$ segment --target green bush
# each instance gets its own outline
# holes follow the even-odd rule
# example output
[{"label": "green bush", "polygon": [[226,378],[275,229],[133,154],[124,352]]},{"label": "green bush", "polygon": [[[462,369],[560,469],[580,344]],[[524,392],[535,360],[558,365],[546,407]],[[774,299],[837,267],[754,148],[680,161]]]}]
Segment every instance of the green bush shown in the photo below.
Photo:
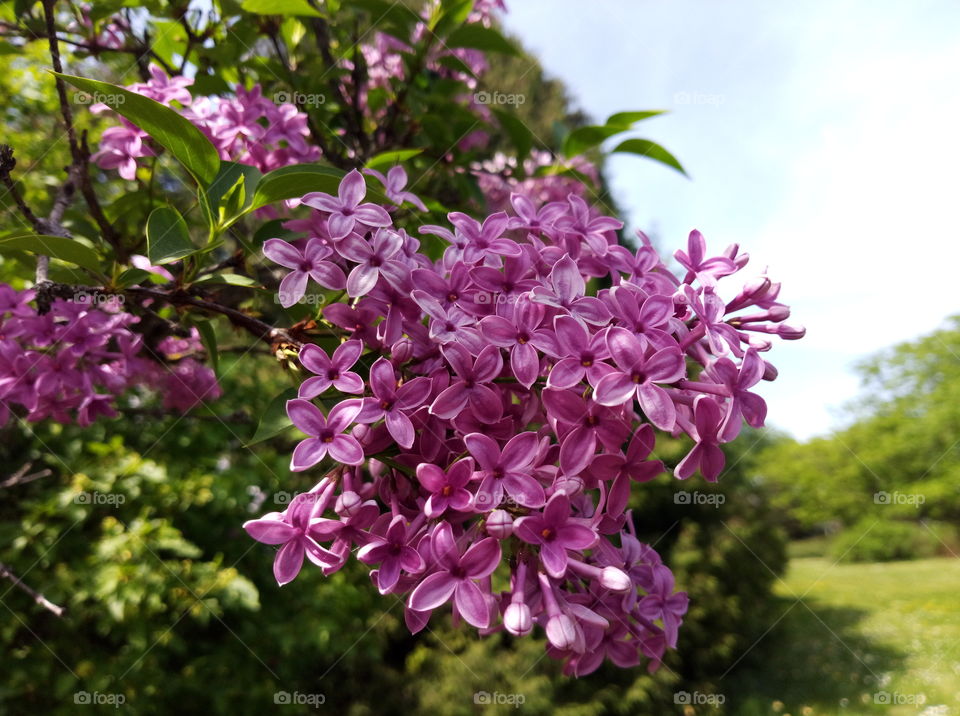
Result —
[{"label": "green bush", "polygon": [[865,518],[838,534],[831,546],[831,557],[840,562],[878,562],[920,559],[933,556],[946,549],[947,543],[952,540],[949,527],[941,525],[885,519]]}]

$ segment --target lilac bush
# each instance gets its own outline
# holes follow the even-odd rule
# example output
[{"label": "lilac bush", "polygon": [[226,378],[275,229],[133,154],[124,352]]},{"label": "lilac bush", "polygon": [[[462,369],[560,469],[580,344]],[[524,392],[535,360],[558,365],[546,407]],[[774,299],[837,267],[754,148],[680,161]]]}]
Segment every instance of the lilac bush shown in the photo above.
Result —
[{"label": "lilac bush", "polygon": [[[445,239],[442,257],[430,261],[416,239],[394,225],[387,208],[366,201],[360,173],[345,176],[338,197],[314,193],[302,199],[313,211],[304,240],[264,244],[264,254],[305,277],[280,302],[302,301],[306,277],[324,263],[323,288],[343,288],[328,277],[343,274],[349,303],[328,304],[322,314],[333,335],[329,351],[307,344],[299,357],[309,376],[287,409],[292,422],[308,436],[293,452],[291,470],[316,470],[323,478],[282,513],[271,513],[244,525],[254,539],[284,546],[277,558],[279,583],[289,583],[307,556],[327,574],[342,568],[354,548],[380,593],[404,600],[407,626],[416,633],[442,608],[486,634],[502,629],[519,637],[543,627],[551,657],[564,660],[566,673],[580,676],[596,669],[605,657],[623,667],[645,660],[652,671],[675,644],[687,601],[652,548],[637,541],[627,505],[632,483],[652,480],[666,469],[656,457],[656,432],[691,438],[693,446],[673,471],[682,480],[697,472],[715,482],[723,471],[722,443],[735,439],[745,418],[754,428],[764,423],[765,403],[750,387],[777,374],[762,355],[771,349],[771,333],[792,340],[804,332],[783,323],[790,311],[777,300],[779,285],[762,275],[725,300],[720,286],[749,262],[736,244],[711,255],[700,232],[691,233],[686,251],[676,251],[679,273],[673,272],[641,233],[637,249],[617,244],[621,221],[600,214],[577,195],[539,205],[520,193],[509,197],[516,213],[496,212],[480,220],[452,211],[448,226],[425,224],[418,231]],[[397,181],[380,176],[396,202],[420,205]]]}]

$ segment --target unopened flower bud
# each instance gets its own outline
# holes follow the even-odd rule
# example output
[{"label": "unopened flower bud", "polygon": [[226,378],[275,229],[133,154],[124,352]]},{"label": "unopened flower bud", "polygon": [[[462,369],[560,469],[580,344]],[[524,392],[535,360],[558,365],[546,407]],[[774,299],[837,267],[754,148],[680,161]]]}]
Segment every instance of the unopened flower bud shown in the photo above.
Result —
[{"label": "unopened flower bud", "polygon": [[413,342],[406,338],[401,338],[392,345],[391,350],[391,359],[394,365],[398,365],[409,361],[413,354]]},{"label": "unopened flower bud", "polygon": [[501,540],[509,538],[513,532],[513,519],[509,513],[501,509],[495,509],[488,514],[486,520],[486,530],[489,535]]},{"label": "unopened flower bud", "polygon": [[621,569],[612,566],[608,566],[601,569],[600,584],[605,588],[615,592],[624,592],[629,590],[633,585],[628,575]]},{"label": "unopened flower bud", "polygon": [[548,641],[555,647],[562,650],[571,648],[576,643],[577,637],[577,629],[574,620],[565,614],[561,613],[550,617],[547,623],[546,630]]},{"label": "unopened flower bud", "polygon": [[363,504],[362,498],[356,492],[348,491],[341,494],[337,499],[335,506],[336,513],[342,517],[348,518],[354,516]]},{"label": "unopened flower bud", "polygon": [[530,608],[524,603],[510,603],[507,607],[504,613],[503,621],[505,629],[511,634],[515,636],[524,636],[530,633],[532,629],[532,617]]}]

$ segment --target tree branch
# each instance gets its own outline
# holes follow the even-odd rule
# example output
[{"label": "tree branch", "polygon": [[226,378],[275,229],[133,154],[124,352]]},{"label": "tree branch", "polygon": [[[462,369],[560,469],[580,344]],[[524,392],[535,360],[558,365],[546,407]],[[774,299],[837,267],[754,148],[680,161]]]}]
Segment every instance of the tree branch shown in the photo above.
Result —
[{"label": "tree branch", "polygon": [[51,612],[57,617],[61,617],[66,609],[57,605],[50,601],[40,593],[36,591],[27,585],[17,576],[13,572],[7,565],[0,563],[0,578],[4,578],[10,580],[14,585],[27,594],[39,605]]}]

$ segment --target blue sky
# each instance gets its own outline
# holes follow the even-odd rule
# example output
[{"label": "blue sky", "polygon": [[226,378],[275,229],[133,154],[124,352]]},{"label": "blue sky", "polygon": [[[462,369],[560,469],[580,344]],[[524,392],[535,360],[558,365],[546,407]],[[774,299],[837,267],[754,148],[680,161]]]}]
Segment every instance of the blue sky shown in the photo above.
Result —
[{"label": "blue sky", "polygon": [[608,175],[629,226],[657,235],[660,246],[672,250],[684,244],[689,230],[698,227],[716,250],[736,241],[753,257],[744,274],[753,275],[769,264],[771,277],[784,283],[780,298],[794,309],[791,322],[806,325],[808,336],[800,342],[777,342],[768,356],[781,372],[778,381],[762,386],[770,407],[770,424],[804,438],[843,424],[842,405],[858,394],[855,361],[885,347],[935,330],[946,316],[960,312],[958,269],[960,265],[960,4],[952,1],[856,2],[805,0],[801,3],[616,0],[513,0],[504,21],[551,74],[565,81],[575,101],[598,121],[619,110],[668,109],[670,114],[641,123],[637,134],[661,142],[685,164],[692,181],[647,160],[622,155],[609,161]]}]

